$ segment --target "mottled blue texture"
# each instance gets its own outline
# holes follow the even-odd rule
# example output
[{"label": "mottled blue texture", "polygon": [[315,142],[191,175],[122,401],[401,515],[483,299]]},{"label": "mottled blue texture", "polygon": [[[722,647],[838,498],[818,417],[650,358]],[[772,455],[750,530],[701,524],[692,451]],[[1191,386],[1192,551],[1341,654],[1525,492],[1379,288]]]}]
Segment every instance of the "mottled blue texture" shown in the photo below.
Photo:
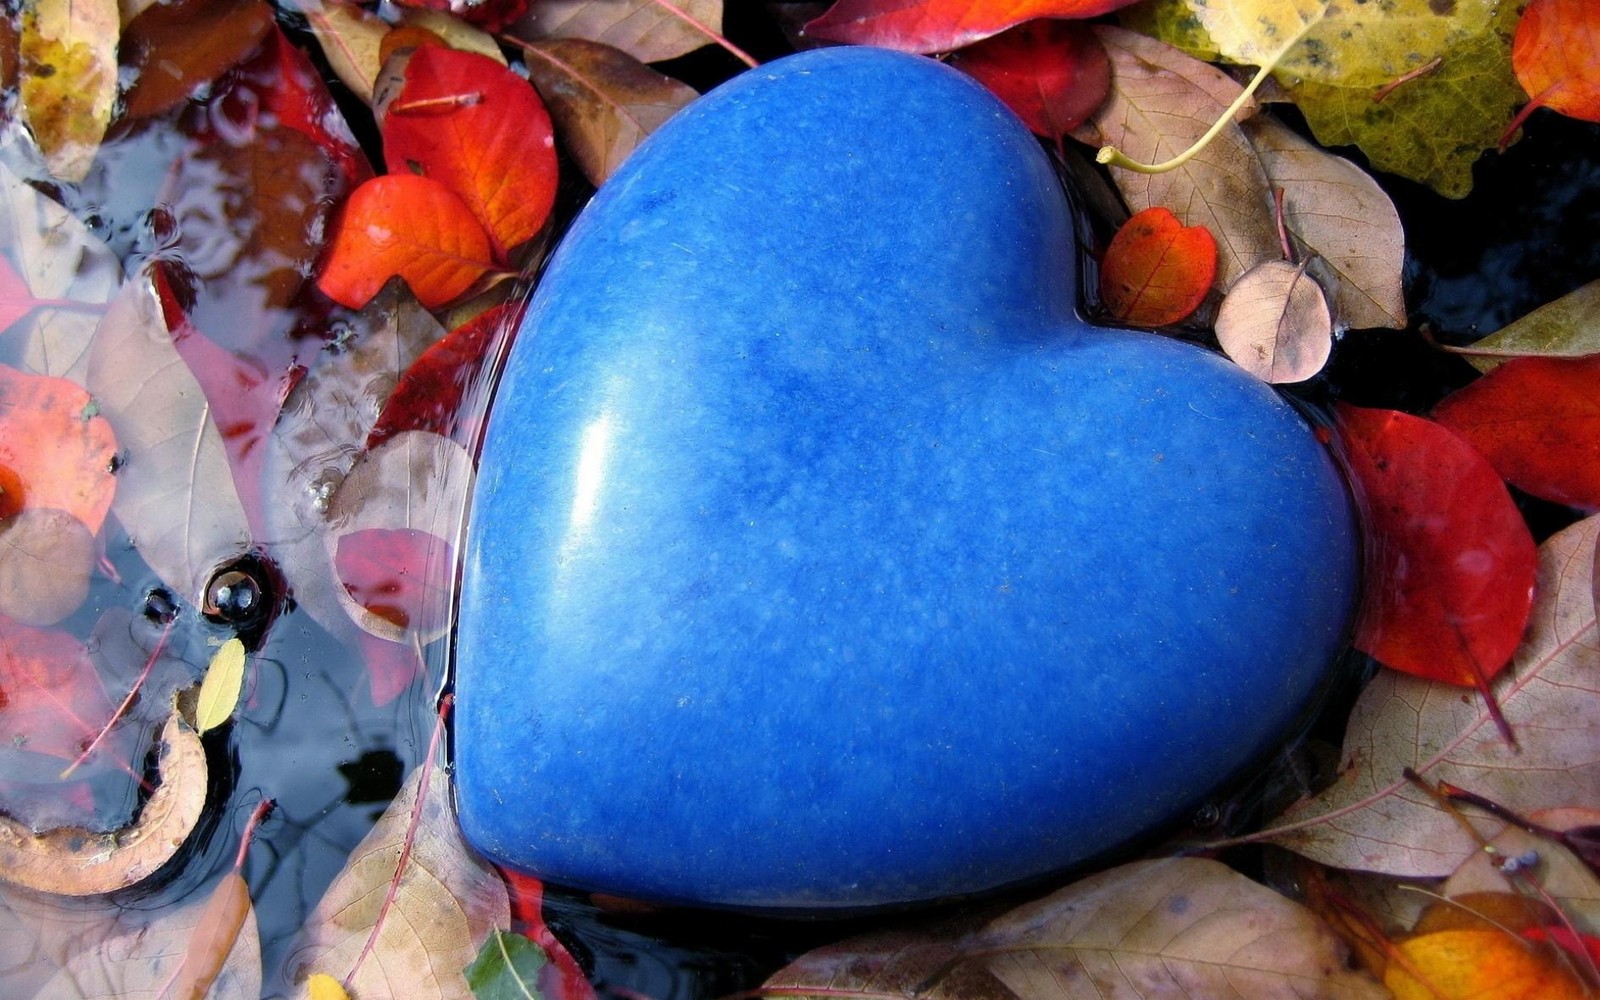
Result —
[{"label": "mottled blue texture", "polygon": [[933,61],[861,48],[806,53],[748,73],[674,118],[598,195],[563,242],[539,288],[492,409],[472,516],[458,637],[457,795],[464,832],[488,856],[572,886],[652,899],[774,908],[868,906],[978,891],[1068,866],[1170,820],[1282,738],[1312,696],[1341,643],[1356,583],[1354,531],[1342,482],[1305,422],[1272,392],[1213,354],[1154,335],[1093,329],[1075,317],[1077,253],[1060,187],[1036,142],[979,86]]}]

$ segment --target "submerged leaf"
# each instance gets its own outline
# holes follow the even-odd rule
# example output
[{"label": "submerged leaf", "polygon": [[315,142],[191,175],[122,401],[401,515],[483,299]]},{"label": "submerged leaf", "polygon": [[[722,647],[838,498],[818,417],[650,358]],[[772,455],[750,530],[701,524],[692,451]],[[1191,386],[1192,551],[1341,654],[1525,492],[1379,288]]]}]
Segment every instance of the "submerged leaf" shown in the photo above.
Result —
[{"label": "submerged leaf", "polygon": [[161,113],[183,103],[258,48],[273,26],[272,8],[260,0],[171,0],[152,4],[126,25],[118,50],[123,61],[133,72],[132,83],[123,96],[123,114],[134,119]]},{"label": "submerged leaf", "polygon": [[1216,336],[1225,353],[1248,372],[1266,382],[1276,384],[1302,382],[1316,375],[1326,364],[1332,349],[1332,320],[1323,291],[1305,270],[1285,261],[1269,261],[1252,268],[1230,287],[1220,306],[1215,323]]},{"label": "submerged leaf", "polygon": [[21,69],[20,96],[21,118],[28,124],[52,174],[64,181],[79,182],[88,173],[110,120],[117,89],[117,44],[121,26],[117,0],[31,0],[24,11],[20,44]]},{"label": "submerged leaf", "polygon": [[97,670],[83,644],[65,632],[28,627],[0,618],[0,746],[8,759],[8,776],[19,771],[13,755],[21,753],[44,754],[70,762],[112,715],[112,707]]},{"label": "submerged leaf", "polygon": [[526,937],[495,929],[487,938],[477,956],[464,972],[475,1000],[525,1000],[542,996],[538,986],[542,969],[548,965],[548,960],[542,951]]},{"label": "submerged leaf", "polygon": [[0,520],[0,614],[23,624],[37,626],[53,625],[75,612],[86,599],[95,557],[95,540],[81,520],[66,511],[37,507]]},{"label": "submerged leaf", "polygon": [[44,508],[65,511],[83,522],[91,534],[98,533],[118,489],[112,466],[119,446],[111,423],[98,413],[95,403],[81,386],[62,378],[27,374],[0,364],[0,489],[4,495],[0,517],[25,509]]}]

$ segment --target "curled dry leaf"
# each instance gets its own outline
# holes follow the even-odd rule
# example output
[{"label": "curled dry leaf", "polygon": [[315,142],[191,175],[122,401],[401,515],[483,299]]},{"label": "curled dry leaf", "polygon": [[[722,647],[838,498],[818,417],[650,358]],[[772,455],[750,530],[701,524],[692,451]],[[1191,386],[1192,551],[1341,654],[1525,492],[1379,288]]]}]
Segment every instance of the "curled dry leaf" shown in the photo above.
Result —
[{"label": "curled dry leaf", "polygon": [[[1135,160],[1158,163],[1179,154],[1211,128],[1242,89],[1218,70],[1153,39],[1113,27],[1097,26],[1095,31],[1111,59],[1114,85],[1103,107],[1073,136],[1098,145],[1113,145]],[[1169,206],[1186,226],[1205,226],[1216,239],[1219,257],[1218,280],[1226,287],[1252,266],[1281,255],[1267,177],[1251,143],[1237,124],[1229,124],[1196,156],[1178,168],[1157,175],[1114,169],[1111,176],[1128,205],[1135,213],[1154,206]]]},{"label": "curled dry leaf", "polygon": [[174,710],[161,732],[160,781],[130,827],[105,833],[78,828],[59,828],[39,833],[0,813],[0,879],[38,891],[71,896],[81,896],[111,892],[139,883],[171,859],[198,821],[205,802],[207,783],[205,754],[197,734]]},{"label": "curled dry leaf", "polygon": [[1025,21],[1038,18],[1092,18],[1129,5],[1133,0],[930,0],[839,0],[822,15],[805,25],[806,36],[845,43],[877,46],[919,53],[945,52],[976,42]]},{"label": "curled dry leaf", "polygon": [[249,524],[209,402],[173,344],[148,274],[129,281],[107,309],[94,342],[89,367],[89,387],[117,435],[125,454],[112,509],[145,560],[167,586],[196,604],[214,569],[248,552],[251,542]]},{"label": "curled dry leaf", "polygon": [[513,36],[528,41],[563,39],[582,39],[618,48],[644,63],[672,60],[716,41],[723,17],[723,0],[538,0],[512,31]]},{"label": "curled dry leaf", "polygon": [[[399,872],[393,900],[379,928],[373,948],[347,983],[353,997],[405,996],[411,1000],[473,1000],[464,973],[493,929],[508,926],[509,906],[505,886],[493,869],[473,854],[460,837],[449,803],[448,782],[436,779],[428,781],[407,863]],[[310,917],[286,963],[288,977],[302,987],[314,972],[344,977],[355,965],[383,911],[417,802],[423,769],[415,770],[379,821],[357,847]]]},{"label": "curled dry leaf", "polygon": [[66,511],[35,507],[0,521],[0,614],[26,625],[39,626],[53,625],[75,612],[86,599],[95,557],[95,540],[81,520]]},{"label": "curled dry leaf", "polygon": [[1110,90],[1111,74],[1110,60],[1091,29],[1081,22],[1036,19],[956,52],[949,63],[974,77],[1009,106],[1033,132],[1061,146],[1064,137],[1097,110]]},{"label": "curled dry leaf", "polygon": [[1331,272],[1328,286],[1336,324],[1352,328],[1404,328],[1407,323],[1402,280],[1405,240],[1399,216],[1391,201],[1372,177],[1348,161],[1320,149],[1268,116],[1256,115],[1240,125],[1259,157],[1271,187],[1283,190],[1283,223],[1313,273],[1323,268]]},{"label": "curled dry leaf", "polygon": [[1521,744],[1520,751],[1505,744],[1481,700],[1466,697],[1459,688],[1390,671],[1381,672],[1360,695],[1348,724],[1339,777],[1331,788],[1293,807],[1257,839],[1269,839],[1326,865],[1402,876],[1444,877],[1478,849],[1452,817],[1401,774],[1408,767],[1432,781],[1448,781],[1522,813],[1600,800],[1600,668],[1600,639],[1593,592],[1594,559],[1600,520],[1597,515],[1563,530],[1541,545],[1536,599],[1528,633],[1509,668],[1492,687]]},{"label": "curled dry leaf", "polygon": [[21,116],[33,134],[51,173],[63,181],[76,182],[86,177],[110,120],[117,89],[117,45],[121,26],[117,0],[33,0],[24,11],[20,41],[21,72],[19,93]]},{"label": "curled dry leaf", "polygon": [[1088,878],[996,918],[978,931],[920,940],[906,935],[872,935],[805,955],[769,979],[764,988],[794,995],[876,994],[941,997],[1006,996],[1045,1000],[1099,1000],[1106,997],[1319,997],[1328,1000],[1379,1000],[1385,992],[1368,976],[1348,969],[1343,944],[1307,909],[1213,860],[1176,858],[1132,863]]},{"label": "curled dry leaf", "polygon": [[1332,320],[1322,288],[1306,272],[1306,268],[1283,261],[1267,261],[1246,272],[1229,289],[1220,306],[1215,323],[1216,336],[1225,353],[1247,371],[1266,382],[1280,384],[1305,381],[1320,372],[1330,356],[1332,345]]},{"label": "curled dry leaf", "polygon": [[1167,208],[1158,206],[1142,210],[1127,221],[1114,236],[1101,263],[1100,292],[1103,303],[1115,319],[1136,326],[1161,326],[1176,323],[1189,316],[1204,300],[1213,283],[1217,268],[1217,247],[1211,233],[1202,226],[1185,227]]},{"label": "curled dry leaf", "polygon": [[0,517],[29,508],[46,508],[66,511],[83,522],[92,535],[98,532],[118,490],[111,468],[119,446],[112,424],[99,414],[90,394],[73,381],[49,376],[27,374],[0,364]]},{"label": "curled dry leaf", "polygon": [[531,78],[546,103],[562,137],[563,147],[571,154],[591,184],[600,186],[648,135],[699,95],[689,85],[658,73],[621,50],[583,39],[556,39],[521,46]]},{"label": "curled dry leaf", "polygon": [[1467,360],[1481,371],[1488,372],[1517,356],[1578,357],[1600,353],[1600,279],[1589,283],[1554,301],[1543,305],[1473,344],[1469,355]]}]

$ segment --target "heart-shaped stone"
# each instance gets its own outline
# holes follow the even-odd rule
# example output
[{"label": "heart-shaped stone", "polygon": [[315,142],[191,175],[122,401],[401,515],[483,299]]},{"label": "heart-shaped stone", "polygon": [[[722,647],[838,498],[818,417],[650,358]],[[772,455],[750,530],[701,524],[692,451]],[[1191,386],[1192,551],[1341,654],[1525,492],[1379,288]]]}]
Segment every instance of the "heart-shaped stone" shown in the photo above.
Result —
[{"label": "heart-shaped stone", "polygon": [[458,632],[455,752],[459,817],[468,839],[491,858],[571,886],[657,900],[772,908],[863,907],[981,891],[1079,863],[1171,820],[1291,733],[1341,646],[1357,585],[1356,539],[1346,491],[1332,462],[1293,407],[1216,355],[1160,336],[1090,327],[1076,316],[1074,225],[1058,182],[1035,140],[978,85],[932,60],[852,47],[811,52],[751,71],[683,111],[637,153],[579,217],[545,273],[495,397],[473,507]]}]

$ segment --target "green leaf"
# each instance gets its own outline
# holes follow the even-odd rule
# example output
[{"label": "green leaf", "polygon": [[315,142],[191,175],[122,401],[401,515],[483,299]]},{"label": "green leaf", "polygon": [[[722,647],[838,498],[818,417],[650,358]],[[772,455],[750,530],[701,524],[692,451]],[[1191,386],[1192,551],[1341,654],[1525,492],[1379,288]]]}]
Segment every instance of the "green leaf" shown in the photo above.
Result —
[{"label": "green leaf", "polygon": [[196,711],[197,733],[203,734],[227,721],[232,715],[239,699],[246,660],[246,652],[241,639],[234,637],[225,641],[213,656],[201,684]]},{"label": "green leaf", "polygon": [[1481,371],[1487,372],[1515,356],[1577,357],[1600,353],[1600,279],[1540,307],[1471,345],[1467,352],[1494,352],[1490,354],[1468,356],[1468,360]]},{"label": "green leaf", "polygon": [[489,935],[476,958],[464,971],[469,986],[476,1000],[540,1000],[537,983],[540,971],[548,961],[543,951],[526,937],[497,929]]}]

